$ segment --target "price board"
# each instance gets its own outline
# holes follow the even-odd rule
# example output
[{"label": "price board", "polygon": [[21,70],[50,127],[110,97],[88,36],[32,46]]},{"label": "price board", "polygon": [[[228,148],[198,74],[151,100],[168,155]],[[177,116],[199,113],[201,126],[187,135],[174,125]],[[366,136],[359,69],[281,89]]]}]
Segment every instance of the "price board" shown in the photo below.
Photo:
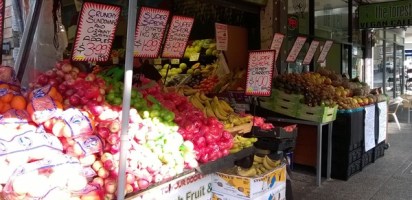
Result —
[{"label": "price board", "polygon": [[326,41],[318,58],[317,62],[319,63],[323,63],[326,59],[326,57],[333,43],[334,42],[329,40],[327,41]]},{"label": "price board", "polygon": [[293,46],[286,60],[286,62],[295,62],[302,48],[305,43],[307,38],[305,37],[297,37]]},{"label": "price board", "polygon": [[72,61],[88,61],[92,62],[97,61],[107,61],[109,58],[112,45],[121,10],[119,6],[110,5],[91,2],[84,2],[81,11],[72,52]]},{"label": "price board", "polygon": [[272,41],[270,49],[275,50],[276,52],[275,61],[276,63],[280,50],[280,49],[282,45],[285,35],[284,35],[280,33],[275,33]]},{"label": "price board", "polygon": [[163,39],[165,29],[169,18],[170,12],[166,10],[145,7],[141,7],[135,34],[134,49],[134,57],[156,58],[158,56]]},{"label": "price board", "polygon": [[163,50],[162,55],[163,58],[179,58],[183,57],[192,27],[193,26],[194,18],[187,17],[181,16],[173,16],[171,21],[166,40]]},{"label": "price board", "polygon": [[271,94],[272,78],[274,69],[275,51],[273,50],[268,50],[264,51],[249,51],[248,65],[245,95],[252,96],[270,96]]},{"label": "price board", "polygon": [[319,45],[319,41],[313,40],[311,43],[311,44],[307,53],[303,61],[303,65],[309,65],[312,60],[315,53]]}]

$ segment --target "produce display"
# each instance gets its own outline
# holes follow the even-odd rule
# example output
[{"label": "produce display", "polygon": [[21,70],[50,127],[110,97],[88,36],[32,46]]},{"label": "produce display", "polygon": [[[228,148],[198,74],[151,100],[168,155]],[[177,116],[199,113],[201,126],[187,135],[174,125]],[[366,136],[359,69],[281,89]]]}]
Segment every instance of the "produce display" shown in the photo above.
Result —
[{"label": "produce display", "polygon": [[[116,69],[105,71],[98,70],[91,73],[84,73],[66,61],[61,61],[52,69],[39,75],[35,81],[31,83],[28,92],[21,93],[19,87],[7,82],[0,84],[1,119],[0,125],[6,132],[0,136],[0,142],[7,147],[14,144],[22,137],[38,140],[32,149],[24,147],[15,147],[0,155],[0,165],[3,169],[0,182],[0,188],[7,199],[69,199],[115,199],[118,175],[121,123],[121,108],[123,87]],[[232,134],[224,130],[224,125],[214,116],[205,116],[203,111],[193,106],[187,97],[173,92],[162,92],[160,86],[148,79],[142,78],[142,88],[132,88],[132,94],[129,127],[128,153],[125,194],[139,191],[147,188],[152,184],[168,180],[188,169],[196,168],[199,163],[207,163],[229,154],[234,142]],[[36,185],[32,180],[42,180],[45,184],[34,191],[26,186]],[[24,174],[17,173],[16,168],[24,170]],[[60,173],[67,168],[72,168],[65,174]],[[61,180],[56,180],[55,176],[61,176]],[[22,183],[28,183],[23,188]]]},{"label": "produce display", "polygon": [[250,123],[252,119],[251,115],[242,116],[234,112],[234,110],[229,104],[229,103],[224,100],[220,100],[215,96],[212,98],[207,97],[204,93],[197,90],[189,89],[184,89],[183,94],[189,95],[189,99],[195,107],[201,110],[206,116],[210,117],[214,117],[218,119],[223,123],[226,129],[230,128],[244,124]]},{"label": "produce display", "polygon": [[280,166],[281,162],[281,160],[273,160],[268,156],[266,155],[263,157],[256,155],[254,155],[253,161],[253,165],[249,168],[245,169],[245,168],[238,167],[237,170],[237,174],[241,176],[247,177],[251,177],[258,176],[274,169],[279,166]]},{"label": "produce display", "polygon": [[231,148],[230,153],[235,153],[241,151],[243,149],[248,148],[253,146],[253,142],[254,144],[257,140],[258,139],[253,137],[249,138],[243,137],[239,135],[236,135],[234,138],[234,143],[232,149]]},{"label": "produce display", "polygon": [[350,80],[342,77],[335,73],[322,68],[321,68],[316,72],[310,72],[299,74],[296,73],[284,74],[277,76],[274,80],[274,88],[278,89],[287,93],[288,94],[293,94],[302,95],[300,102],[312,107],[319,106],[326,106],[333,107],[338,105],[338,109],[344,110],[348,110],[357,108],[377,102],[378,100],[376,96],[368,94],[369,87],[366,83],[362,83],[357,79]]}]

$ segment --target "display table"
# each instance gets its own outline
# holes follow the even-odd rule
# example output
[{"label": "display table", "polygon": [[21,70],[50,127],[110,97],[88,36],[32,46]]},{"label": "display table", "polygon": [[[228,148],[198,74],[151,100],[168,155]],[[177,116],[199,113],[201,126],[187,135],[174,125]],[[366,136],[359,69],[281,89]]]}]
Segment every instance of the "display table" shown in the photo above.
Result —
[{"label": "display table", "polygon": [[316,170],[316,182],[317,186],[320,186],[322,181],[321,179],[322,175],[322,169],[321,171],[322,165],[322,132],[323,126],[328,125],[328,131],[327,152],[327,164],[326,177],[328,181],[330,178],[331,172],[331,168],[332,146],[332,137],[333,121],[324,123],[320,123],[303,120],[287,118],[279,117],[267,117],[267,120],[271,122],[275,122],[290,123],[307,125],[312,126],[316,126],[317,128],[317,149]]}]

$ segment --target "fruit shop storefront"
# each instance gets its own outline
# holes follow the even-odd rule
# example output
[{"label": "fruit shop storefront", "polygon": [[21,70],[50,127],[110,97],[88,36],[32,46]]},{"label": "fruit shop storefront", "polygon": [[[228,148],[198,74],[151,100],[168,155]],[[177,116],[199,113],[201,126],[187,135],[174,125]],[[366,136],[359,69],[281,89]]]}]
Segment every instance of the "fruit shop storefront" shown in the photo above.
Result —
[{"label": "fruit shop storefront", "polygon": [[[275,195],[278,199],[286,199],[286,163],[282,151],[293,149],[296,136],[296,126],[274,126],[263,118],[248,113],[237,102],[247,103],[248,98],[243,95],[239,98],[234,97],[243,93],[248,49],[259,49],[259,28],[259,4],[230,4],[223,6],[218,4],[204,12],[210,17],[224,25],[222,29],[229,39],[218,45],[214,32],[215,24],[181,11],[200,13],[202,8],[184,0],[178,4],[151,1],[139,6],[134,1],[117,3],[110,1],[78,2],[62,1],[61,19],[58,1],[33,1],[24,17],[21,47],[15,63],[15,67],[1,66],[1,127],[7,134],[0,136],[0,164],[4,170],[0,179],[1,199],[125,199],[158,199],[160,194],[163,198],[211,199],[266,199]],[[136,84],[132,84],[133,57],[147,59],[162,77],[160,83],[139,75]],[[273,141],[286,138],[290,141],[288,146],[283,147],[271,145]],[[222,92],[239,88],[241,92]],[[254,130],[262,136],[250,134]],[[223,55],[220,48],[227,49]]]},{"label": "fruit shop storefront", "polygon": [[[137,14],[132,2],[114,3],[102,0],[96,3],[62,2],[62,18],[54,18],[44,10],[55,10],[55,5],[47,1],[35,1],[25,23],[26,31],[22,36],[22,46],[31,46],[31,51],[20,50],[16,65],[16,75],[22,86],[30,86],[22,93],[12,74],[5,81],[9,98],[25,96],[26,109],[4,109],[3,116],[14,116],[20,112],[26,114],[31,126],[5,127],[15,132],[14,128],[27,131],[25,136],[31,138],[38,133],[48,140],[38,145],[47,150],[55,149],[59,159],[37,154],[30,148],[17,156],[11,152],[6,152],[5,165],[9,170],[6,176],[11,178],[0,183],[4,196],[11,199],[23,196],[27,198],[62,199],[68,196],[82,198],[123,198],[125,193],[131,199],[156,199],[159,194],[172,198],[254,199],[275,196],[286,199],[286,155],[296,163],[316,167],[318,185],[324,168],[335,178],[346,179],[383,155],[384,127],[366,127],[365,124],[382,124],[385,97],[378,95],[369,95],[369,87],[362,78],[352,79],[363,72],[351,69],[354,62],[343,61],[342,51],[352,55],[354,44],[335,38],[336,34],[320,34],[319,26],[305,27],[305,20],[322,22],[327,13],[335,13],[331,7],[317,15],[312,2],[299,2],[298,6],[286,6],[275,1],[235,3],[228,1],[157,1],[141,1]],[[244,95],[248,61],[248,50],[276,49],[279,54],[275,66],[280,75],[273,79],[273,89],[270,97],[258,98],[260,106],[256,106],[256,99]],[[133,57],[147,58],[162,77],[162,85],[141,77],[128,93]],[[39,178],[50,184],[40,188],[29,189],[18,183],[28,183]],[[33,173],[13,174],[16,167],[33,169]],[[94,33],[107,38],[106,42],[91,41]],[[145,34],[139,28],[151,26],[148,45]],[[51,106],[47,111],[34,105],[38,101]],[[148,15],[153,23],[139,25],[143,20]],[[171,34],[168,26],[177,26],[180,30]],[[60,172],[72,167],[69,177]],[[301,74],[285,72],[301,72],[307,69],[314,72]],[[287,16],[278,11],[289,7]],[[55,190],[57,177],[63,177]],[[349,78],[342,78],[342,72],[349,74]],[[101,9],[99,16],[92,10]],[[186,25],[179,28],[175,21]],[[172,40],[185,42],[168,44]],[[56,26],[49,19],[56,19]],[[131,20],[135,14],[137,23]],[[32,11],[41,8],[43,12]],[[349,11],[352,6],[345,4]],[[90,42],[83,45],[79,41]],[[93,55],[95,60],[87,60]],[[364,48],[360,43],[358,50]],[[18,161],[23,156],[25,161]],[[297,2],[286,2],[291,5]],[[130,138],[124,136],[128,132]]]}]

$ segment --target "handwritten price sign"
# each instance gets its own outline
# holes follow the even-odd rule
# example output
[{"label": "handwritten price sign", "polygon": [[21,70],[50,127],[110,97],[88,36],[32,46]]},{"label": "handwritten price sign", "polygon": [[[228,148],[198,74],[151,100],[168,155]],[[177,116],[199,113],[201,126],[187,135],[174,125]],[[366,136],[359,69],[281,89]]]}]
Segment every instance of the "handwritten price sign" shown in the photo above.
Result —
[{"label": "handwritten price sign", "polygon": [[326,57],[333,43],[333,41],[326,41],[320,54],[317,61],[319,63],[323,63],[326,59]]},{"label": "handwritten price sign", "polygon": [[88,2],[84,2],[83,4],[76,34],[76,38],[73,47],[72,60],[77,61],[108,61],[115,33],[121,11],[121,7],[117,6]]},{"label": "handwritten price sign", "polygon": [[193,26],[194,18],[179,16],[173,16],[168,33],[165,45],[162,53],[162,57],[165,58],[179,58],[183,57],[192,27]]},{"label": "handwritten price sign", "polygon": [[280,49],[282,45],[285,35],[284,35],[280,33],[275,33],[272,41],[270,49],[275,50],[276,52],[275,60],[276,62],[280,51]]},{"label": "handwritten price sign", "polygon": [[275,52],[274,50],[270,50],[266,51],[253,51],[249,52],[249,56],[247,76],[246,87],[245,95],[254,96],[270,96],[271,94],[272,77],[274,68]]},{"label": "handwritten price sign", "polygon": [[135,37],[134,50],[134,56],[137,57],[155,58],[158,56],[163,38],[166,26],[169,16],[170,12],[166,10],[157,9],[145,7],[141,7],[140,13],[136,29]]},{"label": "handwritten price sign", "polygon": [[295,62],[302,48],[305,43],[307,38],[305,37],[297,37],[297,38],[288,56],[286,60],[286,62]]},{"label": "handwritten price sign", "polygon": [[309,65],[312,60],[315,53],[319,45],[319,41],[313,40],[311,43],[311,44],[307,53],[303,61],[303,65]]}]

